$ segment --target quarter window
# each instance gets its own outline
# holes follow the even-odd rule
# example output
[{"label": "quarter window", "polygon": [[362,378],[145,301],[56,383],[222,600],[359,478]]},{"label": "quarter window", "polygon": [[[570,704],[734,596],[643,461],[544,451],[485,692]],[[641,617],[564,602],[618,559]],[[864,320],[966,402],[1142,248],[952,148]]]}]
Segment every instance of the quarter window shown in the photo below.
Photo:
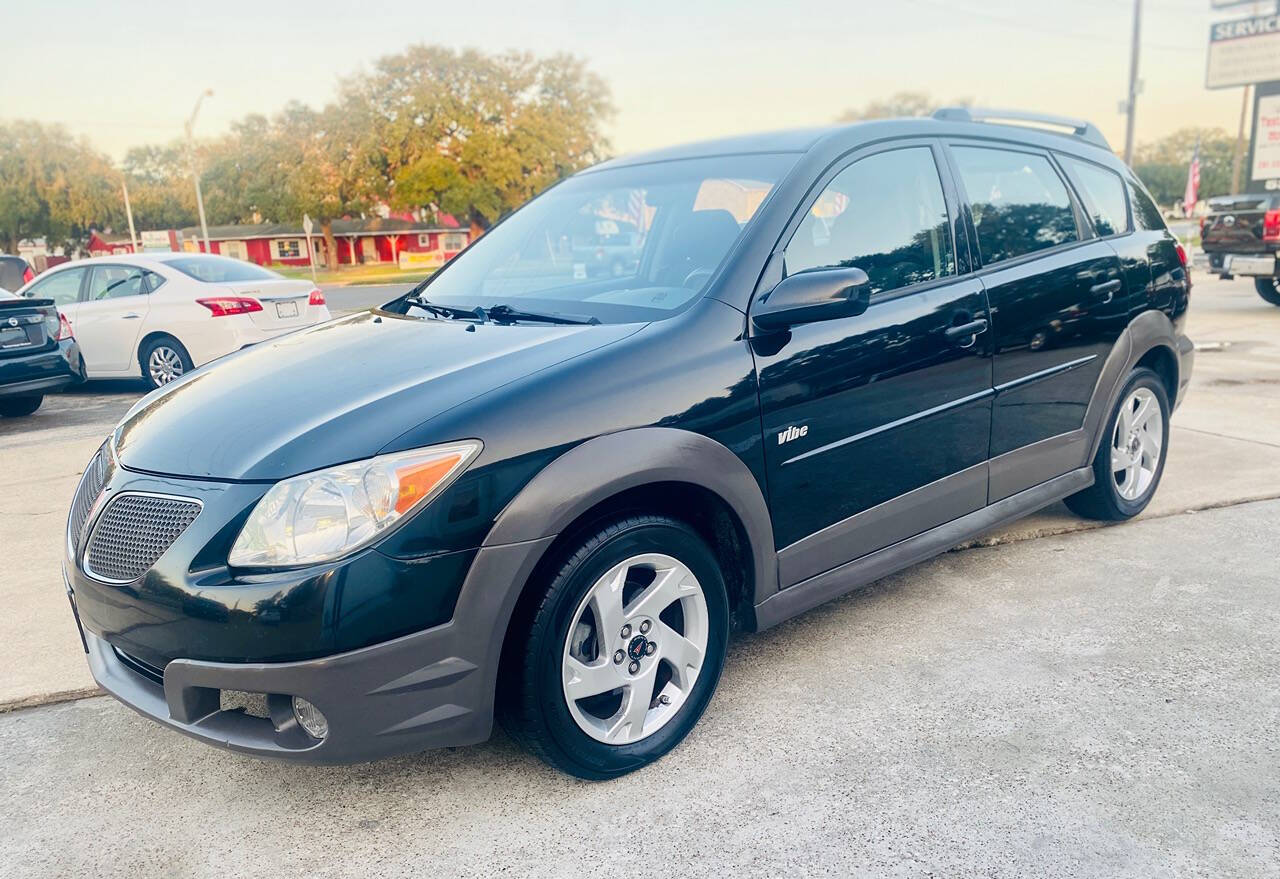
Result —
[{"label": "quarter window", "polygon": [[1080,186],[1090,216],[1099,236],[1105,237],[1129,232],[1128,211],[1124,182],[1119,175],[1098,165],[1062,155],[1062,160]]},{"label": "quarter window", "polygon": [[873,293],[900,288],[956,274],[948,213],[936,164],[929,147],[913,147],[884,152],[860,160],[839,173],[816,200],[787,247],[784,263],[787,274],[825,267],[857,267],[867,272]]},{"label": "quarter window", "polygon": [[82,267],[55,272],[39,280],[24,292],[25,297],[51,299],[60,307],[76,303],[79,299],[80,288],[86,269]]},{"label": "quarter window", "polygon": [[146,293],[144,278],[144,270],[131,266],[121,265],[99,265],[93,267],[89,292],[88,301],[102,300]]},{"label": "quarter window", "polygon": [[988,265],[1078,240],[1079,235],[1067,188],[1046,157],[1034,154],[982,147],[954,147],[953,151],[961,178],[971,206],[983,263]]}]

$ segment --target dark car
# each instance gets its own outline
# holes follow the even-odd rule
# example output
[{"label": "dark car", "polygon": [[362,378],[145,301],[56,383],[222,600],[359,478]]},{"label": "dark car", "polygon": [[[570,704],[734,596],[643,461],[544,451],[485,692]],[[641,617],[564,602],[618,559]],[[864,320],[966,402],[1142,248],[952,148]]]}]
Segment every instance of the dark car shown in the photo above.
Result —
[{"label": "dark car", "polygon": [[0,289],[11,291],[16,291],[34,278],[35,274],[25,259],[15,256],[0,254]]},{"label": "dark car", "polygon": [[33,414],[42,405],[44,394],[85,379],[83,360],[66,318],[59,313],[53,299],[22,299],[6,290],[0,290],[0,417],[19,417]]},{"label": "dark car", "polygon": [[1240,276],[1252,278],[1259,295],[1270,304],[1280,306],[1280,194],[1241,194],[1214,198],[1209,201],[1210,213],[1201,220],[1202,247],[1208,256],[1211,270],[1224,279]]},{"label": "dark car", "polygon": [[[885,121],[723,140],[610,161],[565,180],[503,221],[407,297],[234,354],[140,400],[89,462],[69,515],[65,572],[97,682],[140,713],[203,741],[245,753],[310,762],[350,761],[487,739],[496,715],[519,741],[553,765],[584,778],[614,777],[654,761],[688,734],[715,691],[731,629],[764,629],[1061,498],[1082,516],[1121,521],[1142,512],[1161,480],[1172,412],[1187,388],[1193,348],[1182,331],[1190,291],[1185,258],[1146,191],[1091,124],[1020,116],[1066,128],[1066,133],[978,121],[1008,115],[952,110],[930,119]],[[588,277],[546,251],[570,218],[640,201],[638,266],[623,277]]]}]

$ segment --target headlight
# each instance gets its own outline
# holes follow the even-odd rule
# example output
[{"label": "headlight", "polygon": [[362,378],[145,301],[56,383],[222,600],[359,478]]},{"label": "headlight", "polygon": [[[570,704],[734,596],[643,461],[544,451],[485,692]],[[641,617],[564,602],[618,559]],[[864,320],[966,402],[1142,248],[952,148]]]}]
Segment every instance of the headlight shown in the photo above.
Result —
[{"label": "headlight", "polygon": [[469,441],[386,455],[297,476],[277,483],[261,498],[240,532],[229,555],[229,564],[238,567],[271,567],[310,564],[335,559],[366,546],[445,489],[483,447],[479,441]]}]

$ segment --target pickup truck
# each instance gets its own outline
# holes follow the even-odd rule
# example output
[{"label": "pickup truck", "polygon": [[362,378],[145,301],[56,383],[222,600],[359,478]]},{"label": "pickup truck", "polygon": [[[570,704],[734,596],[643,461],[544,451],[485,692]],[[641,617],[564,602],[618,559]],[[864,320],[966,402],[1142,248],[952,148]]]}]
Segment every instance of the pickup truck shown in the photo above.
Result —
[{"label": "pickup truck", "polygon": [[1258,294],[1270,304],[1280,306],[1280,264],[1277,259],[1280,248],[1280,194],[1241,194],[1214,198],[1209,201],[1210,213],[1201,220],[1201,236],[1202,248],[1208,256],[1211,271],[1225,279],[1241,276],[1252,277]]}]

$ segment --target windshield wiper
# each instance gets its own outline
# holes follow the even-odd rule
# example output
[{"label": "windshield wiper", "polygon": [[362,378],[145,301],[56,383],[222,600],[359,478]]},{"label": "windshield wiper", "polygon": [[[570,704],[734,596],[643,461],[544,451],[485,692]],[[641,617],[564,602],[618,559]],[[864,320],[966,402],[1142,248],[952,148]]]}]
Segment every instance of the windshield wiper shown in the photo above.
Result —
[{"label": "windshield wiper", "polygon": [[470,309],[434,303],[422,298],[410,295],[403,300],[407,303],[420,308],[439,317],[451,319],[476,320],[481,323],[485,322],[486,318],[484,310],[478,307]]},{"label": "windshield wiper", "polygon": [[490,320],[499,323],[511,323],[519,321],[526,321],[565,325],[598,325],[602,322],[594,316],[588,317],[575,315],[552,313],[542,313],[519,310],[504,304],[499,304],[490,307],[484,312]]}]

